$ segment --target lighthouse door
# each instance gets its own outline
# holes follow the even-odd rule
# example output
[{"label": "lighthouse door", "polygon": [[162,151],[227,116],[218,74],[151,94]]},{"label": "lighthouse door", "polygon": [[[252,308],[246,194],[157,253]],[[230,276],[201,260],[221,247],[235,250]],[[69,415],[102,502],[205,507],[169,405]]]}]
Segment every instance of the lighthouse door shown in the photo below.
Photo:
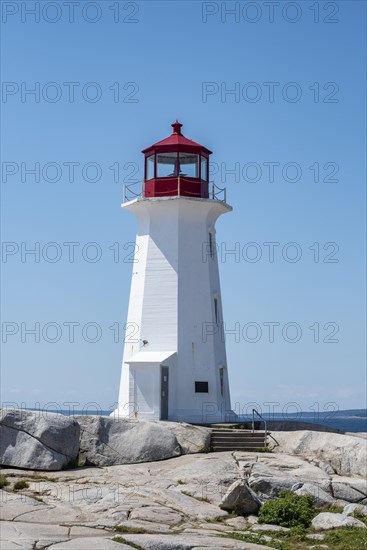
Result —
[{"label": "lighthouse door", "polygon": [[161,420],[167,420],[168,418],[168,371],[169,371],[168,367],[162,366],[161,367],[161,416],[160,414]]}]

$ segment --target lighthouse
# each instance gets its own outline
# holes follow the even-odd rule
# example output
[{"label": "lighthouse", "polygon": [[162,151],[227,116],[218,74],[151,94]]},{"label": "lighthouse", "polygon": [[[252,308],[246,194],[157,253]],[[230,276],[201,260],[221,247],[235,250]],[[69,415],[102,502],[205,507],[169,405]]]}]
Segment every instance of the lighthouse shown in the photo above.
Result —
[{"label": "lighthouse", "polygon": [[182,124],[177,121],[172,124],[173,131],[170,136],[144,149],[145,164],[142,191],[131,200],[125,196],[122,207],[135,216],[137,223],[136,243],[127,319],[118,406],[113,415],[144,420],[167,420],[203,424],[233,420],[234,414],[231,410],[229,382],[223,326],[223,315],[216,245],[215,223],[219,216],[232,210],[225,200],[225,189],[220,190],[209,181],[209,149],[185,137],[181,132]]}]

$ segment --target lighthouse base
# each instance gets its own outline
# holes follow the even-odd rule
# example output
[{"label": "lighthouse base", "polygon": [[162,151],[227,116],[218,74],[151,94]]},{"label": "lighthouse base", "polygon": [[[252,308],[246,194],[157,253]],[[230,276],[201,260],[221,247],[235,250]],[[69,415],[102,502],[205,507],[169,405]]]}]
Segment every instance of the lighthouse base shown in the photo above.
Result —
[{"label": "lighthouse base", "polygon": [[[193,424],[205,424],[233,422],[237,421],[237,415],[230,407],[230,402],[226,394],[215,402],[209,395],[201,393],[194,393],[195,383],[191,381],[187,382],[179,368],[179,359],[177,352],[149,352],[141,351],[123,363],[122,376],[124,395],[121,391],[119,406],[111,415],[115,418],[141,420],[185,422]],[[216,372],[213,368],[212,378],[206,373],[209,382],[197,382],[201,384],[214,385]]]}]

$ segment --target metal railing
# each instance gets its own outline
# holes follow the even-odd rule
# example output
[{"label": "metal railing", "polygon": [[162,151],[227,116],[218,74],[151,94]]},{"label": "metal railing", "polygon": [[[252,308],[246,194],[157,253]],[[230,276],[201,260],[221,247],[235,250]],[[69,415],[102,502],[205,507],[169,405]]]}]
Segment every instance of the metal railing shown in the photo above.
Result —
[{"label": "metal railing", "polygon": [[[214,181],[211,182],[212,186],[211,198],[214,200],[219,200],[223,202],[226,202],[226,188],[221,188],[217,186]],[[220,195],[222,194],[223,198],[220,198]]]},{"label": "metal railing", "polygon": [[[123,203],[128,202],[137,198],[138,198],[142,197],[143,187],[143,182],[139,181],[129,185],[124,185],[123,192]],[[136,192],[136,191],[132,189],[133,186],[140,185],[138,184],[142,184],[142,186],[140,190],[140,192]]]},{"label": "metal railing", "polygon": [[256,409],[252,409],[252,433],[254,433],[255,429],[255,414],[260,418],[262,422],[264,422],[265,441],[265,443],[267,438],[268,432],[267,427],[267,423],[266,421],[262,416]]},{"label": "metal railing", "polygon": [[[123,203],[128,202],[137,198],[140,198],[144,196],[144,191],[145,181],[138,181],[128,185],[124,185],[123,192]],[[222,202],[226,202],[226,188],[221,188],[216,185],[214,181],[210,182],[209,198],[213,200],[217,200]],[[182,178],[178,177],[178,181],[177,188],[169,192],[177,192],[177,194],[171,196],[187,196],[190,194],[189,191],[185,190],[185,195],[181,195],[181,179]],[[192,193],[192,197],[197,198],[197,193]],[[163,196],[167,195],[167,191],[163,191],[162,194]],[[135,188],[133,187],[141,185],[141,187]],[[157,193],[154,194],[157,196]]]}]

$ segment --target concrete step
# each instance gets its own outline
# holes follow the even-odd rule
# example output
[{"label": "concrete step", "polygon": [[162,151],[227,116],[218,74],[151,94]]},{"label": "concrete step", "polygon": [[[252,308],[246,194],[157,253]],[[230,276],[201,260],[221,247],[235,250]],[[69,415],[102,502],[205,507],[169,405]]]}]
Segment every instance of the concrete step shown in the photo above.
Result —
[{"label": "concrete step", "polygon": [[265,445],[265,440],[263,439],[261,440],[252,441],[240,440],[235,441],[231,440],[211,440],[211,446],[222,445],[223,446],[245,445],[255,447],[253,446],[260,447],[264,447]]},{"label": "concrete step", "polygon": [[265,435],[265,434],[250,435],[248,434],[222,434],[216,433],[218,434],[212,434],[212,437],[225,437],[228,439],[250,439],[248,440],[255,439],[264,439]]},{"label": "concrete step", "polygon": [[260,447],[246,447],[246,448],[230,446],[231,447],[213,447],[213,452],[226,452],[230,451],[253,452],[257,452],[259,448]]},{"label": "concrete step", "polygon": [[241,445],[247,447],[263,447],[264,445],[264,440],[262,439],[259,441],[212,441],[212,446],[215,445],[226,447],[228,447],[231,445]]},{"label": "concrete step", "polygon": [[266,438],[263,436],[253,437],[241,436],[235,437],[237,436],[225,436],[221,435],[217,434],[219,435],[212,435],[212,440],[223,440],[230,441],[228,440],[239,441],[245,440],[248,441],[254,441],[263,440]]},{"label": "concrete step", "polygon": [[254,433],[250,430],[219,430],[215,429],[217,430],[212,430],[212,433],[223,433],[228,434],[233,433],[237,434],[256,435],[265,435],[265,432],[258,430],[257,429]]},{"label": "concrete step", "polygon": [[215,433],[217,434],[212,434],[212,437],[216,437],[232,439],[240,439],[244,438],[250,440],[260,439],[264,439],[265,435],[264,434],[260,434],[252,436],[251,436],[247,434],[227,434]]},{"label": "concrete step", "polygon": [[245,437],[251,439],[264,438],[265,434],[258,433],[254,434],[244,433],[238,433],[240,432],[231,433],[216,432],[212,433],[213,438],[214,437],[240,437],[238,438]]},{"label": "concrete step", "polygon": [[236,439],[216,438],[218,439],[213,438],[212,437],[211,442],[217,444],[228,444],[226,445],[233,444],[244,444],[253,445],[251,446],[257,445],[260,443],[264,443],[265,439],[263,438],[247,440],[249,439]]},{"label": "concrete step", "polygon": [[219,429],[213,429],[211,436],[211,446],[215,452],[228,451],[233,451],[237,450],[247,452],[252,452],[257,450],[257,449],[266,447],[266,441],[265,432],[261,431],[252,432],[247,430]]}]

